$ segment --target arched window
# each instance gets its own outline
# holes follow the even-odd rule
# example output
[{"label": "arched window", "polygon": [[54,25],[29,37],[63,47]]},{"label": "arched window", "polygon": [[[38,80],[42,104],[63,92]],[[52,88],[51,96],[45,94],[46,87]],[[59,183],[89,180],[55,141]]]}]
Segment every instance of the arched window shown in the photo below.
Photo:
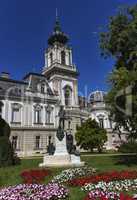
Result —
[{"label": "arched window", "polygon": [[52,123],[52,111],[53,109],[49,104],[46,108],[46,122],[45,123],[47,124]]},{"label": "arched window", "polygon": [[65,65],[66,63],[66,58],[65,51],[62,51],[61,54],[61,64]]},{"label": "arched window", "polygon": [[38,105],[35,105],[34,108],[34,123],[37,124],[41,124],[42,122],[42,117],[41,119],[42,115],[42,106]]},{"label": "arched window", "polygon": [[104,128],[104,115],[99,115],[98,117],[99,125],[101,128]]},{"label": "arched window", "polygon": [[103,118],[99,118],[99,124],[101,128],[104,128],[104,122]]},{"label": "arched window", "polygon": [[53,53],[51,51],[50,56],[50,64],[54,63],[53,62]]},{"label": "arched window", "polygon": [[23,92],[23,88],[16,86],[9,88],[9,96],[21,96],[22,92]]},{"label": "arched window", "polygon": [[72,102],[72,90],[70,86],[65,86],[64,90],[64,94],[65,104],[67,106],[71,106]]}]

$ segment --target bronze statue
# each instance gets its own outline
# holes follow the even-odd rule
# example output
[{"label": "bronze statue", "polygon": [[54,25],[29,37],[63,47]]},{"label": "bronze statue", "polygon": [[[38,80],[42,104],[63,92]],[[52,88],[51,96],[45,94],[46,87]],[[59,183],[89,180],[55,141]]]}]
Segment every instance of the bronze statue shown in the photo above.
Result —
[{"label": "bronze statue", "polygon": [[55,149],[55,147],[53,143],[50,143],[47,148],[47,151],[49,155],[54,155]]},{"label": "bronze statue", "polygon": [[72,134],[70,133],[69,132],[66,136],[67,150],[69,154],[74,154],[76,156],[80,156],[80,152],[76,149],[76,145],[74,145],[74,139]]},{"label": "bronze statue", "polygon": [[59,126],[57,132],[57,138],[60,140],[58,141],[62,141],[65,135],[64,133],[65,119],[65,111],[63,106],[60,106],[60,110],[58,115],[59,117]]},{"label": "bronze statue", "polygon": [[60,110],[58,115],[59,117],[59,127],[61,127],[64,131],[65,121],[65,111],[63,106],[60,106]]}]

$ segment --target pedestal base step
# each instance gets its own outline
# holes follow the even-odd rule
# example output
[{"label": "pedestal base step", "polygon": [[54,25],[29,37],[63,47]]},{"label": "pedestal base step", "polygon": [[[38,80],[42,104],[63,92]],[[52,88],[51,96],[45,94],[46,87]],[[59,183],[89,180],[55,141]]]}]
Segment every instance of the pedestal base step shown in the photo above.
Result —
[{"label": "pedestal base step", "polygon": [[39,164],[39,167],[77,167],[84,166],[85,163],[80,161],[80,157],[79,156],[71,155],[67,154],[69,155],[57,155],[49,156],[45,155],[44,158],[43,163]]}]

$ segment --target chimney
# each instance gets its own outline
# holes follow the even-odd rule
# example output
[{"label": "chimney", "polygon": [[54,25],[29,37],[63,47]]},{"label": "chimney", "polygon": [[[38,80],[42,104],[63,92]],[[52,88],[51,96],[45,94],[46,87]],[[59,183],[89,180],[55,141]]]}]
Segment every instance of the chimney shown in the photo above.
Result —
[{"label": "chimney", "polygon": [[3,78],[9,79],[10,78],[10,74],[7,72],[2,72],[1,75],[2,79]]}]

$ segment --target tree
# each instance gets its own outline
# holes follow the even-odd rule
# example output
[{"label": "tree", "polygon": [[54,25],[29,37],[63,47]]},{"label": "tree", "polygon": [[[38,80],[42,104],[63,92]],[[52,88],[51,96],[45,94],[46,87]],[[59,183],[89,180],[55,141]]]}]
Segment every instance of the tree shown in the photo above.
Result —
[{"label": "tree", "polygon": [[83,123],[82,124],[82,125],[77,127],[77,131],[75,137],[76,137],[77,145],[81,147],[79,148],[86,150],[90,150],[92,152],[94,148],[97,148],[99,153],[100,152],[101,152],[103,148],[104,143],[107,141],[107,133],[105,129],[101,128],[100,127],[98,123],[94,120],[89,119]]},{"label": "tree", "polygon": [[129,134],[129,139],[134,140],[137,136],[137,5],[134,6],[125,8],[119,11],[116,16],[111,17],[109,23],[107,32],[101,33],[100,40],[101,53],[105,58],[109,57],[113,57],[115,61],[114,68],[112,72],[109,77],[110,90],[105,101],[109,104],[111,113],[112,120],[116,122],[115,125],[115,130],[121,135],[122,126]]},{"label": "tree", "polygon": [[130,7],[126,7],[119,11],[117,15],[110,18],[110,21],[108,27],[108,31],[106,32],[101,33],[100,42],[100,46],[102,51],[101,54],[106,58],[110,56],[111,56],[116,60],[115,64],[116,68],[124,67],[128,69],[128,70],[132,70],[135,67],[137,67],[137,17],[137,5]]},{"label": "tree", "polygon": [[19,158],[16,156],[12,147],[11,143],[9,139],[10,135],[10,127],[7,122],[3,119],[2,119],[0,115],[0,167],[2,167],[12,165],[19,164],[20,162]]}]

